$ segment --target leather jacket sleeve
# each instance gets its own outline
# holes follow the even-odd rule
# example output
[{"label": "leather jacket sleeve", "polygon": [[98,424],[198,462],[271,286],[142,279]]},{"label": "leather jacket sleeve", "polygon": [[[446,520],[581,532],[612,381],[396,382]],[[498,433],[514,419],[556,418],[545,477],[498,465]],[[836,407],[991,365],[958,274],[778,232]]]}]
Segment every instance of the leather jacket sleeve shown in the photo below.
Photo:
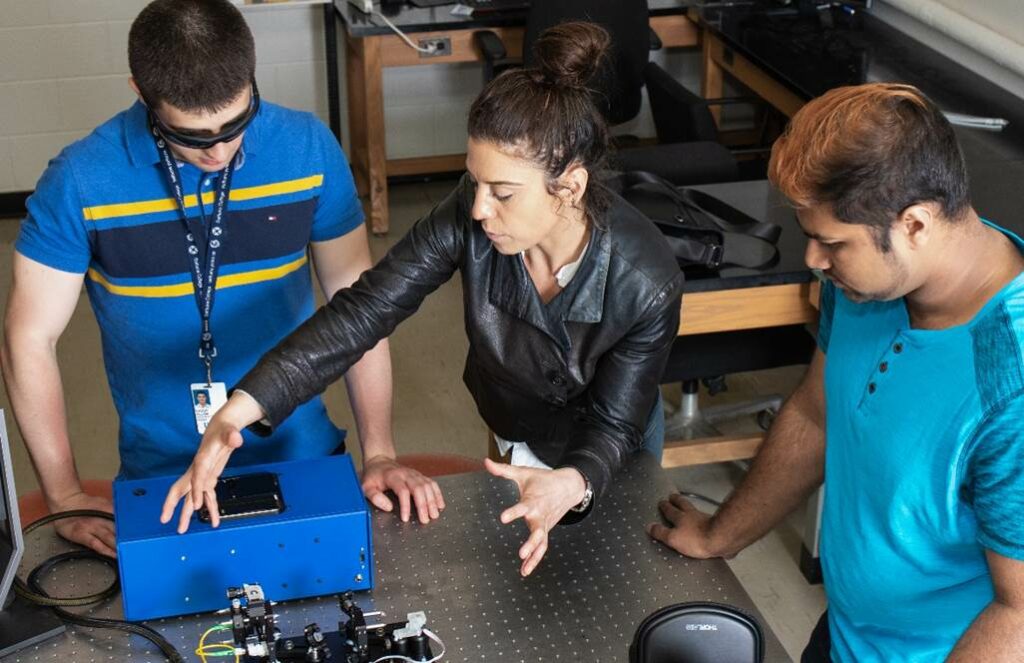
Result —
[{"label": "leather jacket sleeve", "polygon": [[640,448],[642,437],[673,342],[678,334],[683,278],[681,273],[653,295],[644,315],[640,317],[627,335],[600,358],[588,393],[586,410],[575,422],[567,449],[558,467],[575,467],[590,481],[595,501],[601,496],[627,456]]},{"label": "leather jacket sleeve", "polygon": [[449,280],[461,263],[464,250],[465,224],[471,222],[461,199],[464,189],[461,185],[411,229],[376,266],[366,271],[351,287],[338,291],[329,302],[262,358],[259,362],[235,387],[253,397],[262,408],[269,424],[257,423],[249,428],[258,434],[267,435],[297,407],[327,388],[382,339],[390,335],[399,323],[414,313],[427,295]]}]

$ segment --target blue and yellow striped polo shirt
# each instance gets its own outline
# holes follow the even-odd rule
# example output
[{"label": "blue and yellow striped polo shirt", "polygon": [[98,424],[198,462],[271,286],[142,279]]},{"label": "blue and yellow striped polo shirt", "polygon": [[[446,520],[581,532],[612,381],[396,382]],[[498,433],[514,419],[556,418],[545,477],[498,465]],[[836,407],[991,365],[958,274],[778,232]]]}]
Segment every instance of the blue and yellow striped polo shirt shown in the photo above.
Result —
[{"label": "blue and yellow striped polo shirt", "polygon": [[[205,380],[205,372],[197,354],[200,320],[188,267],[183,225],[163,173],[142,105],[137,103],[65,149],[49,165],[31,198],[15,249],[25,257],[59,270],[82,274],[100,328],[107,378],[120,419],[121,476],[132,478],[180,473],[188,466],[201,438],[195,427],[189,384]],[[232,385],[268,350],[312,313],[314,302],[307,250],[309,243],[330,240],[353,230],[364,220],[347,162],[334,137],[314,116],[265,103],[243,137],[241,162],[234,173],[224,228],[221,268],[211,323],[218,351],[213,379]],[[345,437],[331,422],[319,398],[300,408],[271,438],[257,438],[246,432],[246,444],[231,458],[234,465],[330,454]],[[189,215],[198,217],[200,201],[208,218],[212,211],[216,177],[184,163],[181,172]]]}]

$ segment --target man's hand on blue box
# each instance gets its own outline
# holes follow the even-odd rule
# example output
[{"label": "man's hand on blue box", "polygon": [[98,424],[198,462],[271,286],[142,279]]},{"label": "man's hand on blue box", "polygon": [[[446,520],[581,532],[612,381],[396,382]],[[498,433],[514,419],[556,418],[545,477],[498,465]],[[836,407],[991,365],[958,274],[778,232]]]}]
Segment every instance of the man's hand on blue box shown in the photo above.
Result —
[{"label": "man's hand on blue box", "polygon": [[410,519],[412,503],[414,504],[420,521],[424,524],[440,517],[440,512],[446,507],[441,490],[437,483],[414,469],[399,464],[393,457],[385,455],[377,455],[363,460],[362,489],[365,497],[376,507],[384,511],[391,512],[394,507],[392,500],[386,496],[385,491],[390,490],[397,496],[399,503],[399,513],[402,521],[406,523]]}]

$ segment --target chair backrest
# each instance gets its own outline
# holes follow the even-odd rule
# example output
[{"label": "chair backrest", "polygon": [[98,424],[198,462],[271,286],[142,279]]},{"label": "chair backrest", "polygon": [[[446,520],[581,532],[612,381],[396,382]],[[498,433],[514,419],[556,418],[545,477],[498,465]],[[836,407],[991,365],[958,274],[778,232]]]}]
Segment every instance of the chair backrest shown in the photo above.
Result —
[{"label": "chair backrest", "polygon": [[596,74],[592,82],[595,92],[595,102],[611,126],[622,123],[635,118],[641,107],[644,68],[648,61],[650,44],[647,0],[544,0],[533,2],[528,13],[523,45],[524,63],[531,65],[533,42],[547,28],[567,21],[584,20],[599,24],[611,34],[611,46],[605,66]]},{"label": "chair backrest", "polygon": [[652,62],[646,65],[644,76],[646,80],[651,111],[659,141],[663,143],[676,143],[700,141],[718,142],[718,137],[716,124],[705,100],[687,89],[657,64]]}]

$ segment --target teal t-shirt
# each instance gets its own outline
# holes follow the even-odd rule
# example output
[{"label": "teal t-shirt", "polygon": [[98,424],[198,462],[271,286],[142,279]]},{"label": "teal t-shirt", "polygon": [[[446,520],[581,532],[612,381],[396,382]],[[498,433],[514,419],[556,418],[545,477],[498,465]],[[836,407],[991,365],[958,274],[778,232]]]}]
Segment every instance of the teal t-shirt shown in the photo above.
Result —
[{"label": "teal t-shirt", "polygon": [[[823,288],[819,345],[826,354],[825,385],[827,409],[825,487],[821,555],[829,606],[833,661],[923,662],[943,661],[972,622],[994,597],[984,550],[1024,561],[1024,275],[1020,275],[993,297],[970,323],[943,330],[912,330],[904,301],[853,303],[830,283]],[[999,228],[1023,251],[1024,243],[1018,236]]]}]

